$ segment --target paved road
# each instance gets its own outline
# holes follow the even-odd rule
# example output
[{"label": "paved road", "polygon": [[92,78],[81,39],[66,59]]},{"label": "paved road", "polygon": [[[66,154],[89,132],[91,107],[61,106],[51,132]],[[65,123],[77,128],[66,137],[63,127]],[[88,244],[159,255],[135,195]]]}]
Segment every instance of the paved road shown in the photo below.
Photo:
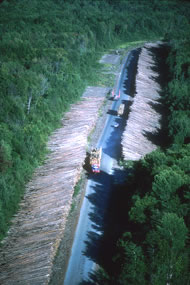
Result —
[{"label": "paved road", "polygon": [[[113,101],[111,109],[107,118],[107,120],[101,136],[96,147],[102,147],[101,174],[90,175],[87,185],[86,193],[80,213],[79,221],[77,227],[73,244],[70,258],[64,282],[64,285],[90,284],[90,274],[95,271],[98,252],[98,240],[103,233],[103,223],[106,206],[108,203],[110,194],[115,178],[114,167],[116,166],[121,154],[121,136],[126,123],[126,119],[117,116],[116,112],[121,102],[125,103],[127,109],[128,101],[128,97],[127,93],[130,91],[131,79],[135,71],[138,52],[134,50],[128,54],[116,88],[116,92],[120,91],[120,99],[117,101]],[[114,126],[116,123],[120,125],[116,129]]]}]

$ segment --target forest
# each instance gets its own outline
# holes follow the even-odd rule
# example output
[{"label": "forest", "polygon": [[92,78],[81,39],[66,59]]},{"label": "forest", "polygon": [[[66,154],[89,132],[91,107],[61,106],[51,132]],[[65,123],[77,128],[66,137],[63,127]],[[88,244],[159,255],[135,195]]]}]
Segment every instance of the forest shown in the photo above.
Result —
[{"label": "forest", "polygon": [[[169,72],[168,83],[163,92],[161,101],[165,108],[166,117],[163,126],[166,141],[160,148],[134,164],[125,184],[117,186],[117,202],[122,205],[120,215],[122,227],[119,235],[110,242],[113,248],[110,252],[109,263],[102,262],[102,266],[96,279],[99,284],[189,284],[190,278],[188,271],[189,261],[189,244],[188,233],[189,229],[190,147],[190,37],[190,6],[188,1],[151,0],[147,1],[113,0],[95,1],[85,0],[21,0],[5,0],[0,2],[0,239],[4,238],[11,222],[11,218],[17,211],[24,192],[25,186],[31,177],[36,167],[43,163],[47,153],[46,144],[50,133],[60,126],[60,121],[71,104],[78,101],[87,85],[97,84],[100,67],[98,60],[109,48],[117,48],[124,43],[131,44],[137,41],[154,41],[160,38],[170,46],[167,62]],[[128,169],[128,162],[123,162]]]}]

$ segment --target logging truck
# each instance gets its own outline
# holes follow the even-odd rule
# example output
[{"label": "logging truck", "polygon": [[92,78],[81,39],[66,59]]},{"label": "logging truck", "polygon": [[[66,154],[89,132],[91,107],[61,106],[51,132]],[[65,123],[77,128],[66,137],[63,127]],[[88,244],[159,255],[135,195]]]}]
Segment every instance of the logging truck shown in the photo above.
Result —
[{"label": "logging truck", "polygon": [[119,106],[117,114],[118,116],[122,116],[124,112],[125,104],[121,103],[123,104],[119,104],[121,105]]},{"label": "logging truck", "polygon": [[115,90],[113,88],[111,95],[112,99],[115,100],[119,100],[120,98],[120,89],[118,93],[119,94],[115,94]]},{"label": "logging truck", "polygon": [[117,93],[114,97],[115,100],[119,100],[120,98],[120,89],[118,93],[118,95]]},{"label": "logging truck", "polygon": [[90,162],[91,168],[93,173],[100,173],[101,155],[102,157],[102,148],[95,148],[91,150],[90,157]]}]

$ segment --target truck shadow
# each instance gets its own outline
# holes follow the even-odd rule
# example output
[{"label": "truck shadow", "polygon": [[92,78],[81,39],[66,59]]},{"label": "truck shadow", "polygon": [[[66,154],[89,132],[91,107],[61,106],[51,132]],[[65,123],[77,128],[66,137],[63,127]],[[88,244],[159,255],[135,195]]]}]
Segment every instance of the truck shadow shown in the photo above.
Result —
[{"label": "truck shadow", "polygon": [[123,89],[125,94],[130,94],[130,96],[134,97],[136,92],[136,84],[137,66],[139,57],[141,50],[141,48],[138,48],[132,51],[132,59],[126,69],[127,71],[127,77],[124,81],[123,85]]},{"label": "truck shadow", "polygon": [[107,114],[115,116],[117,116],[117,111],[115,110],[109,109],[107,113]]}]

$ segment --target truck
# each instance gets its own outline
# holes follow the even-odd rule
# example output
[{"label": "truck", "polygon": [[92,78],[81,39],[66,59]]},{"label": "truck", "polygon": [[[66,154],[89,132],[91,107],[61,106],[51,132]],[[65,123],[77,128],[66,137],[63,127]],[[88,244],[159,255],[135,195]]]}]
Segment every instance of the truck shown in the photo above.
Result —
[{"label": "truck", "polygon": [[115,94],[114,99],[115,100],[119,100],[120,98],[120,89],[118,93],[119,94]]},{"label": "truck", "polygon": [[111,96],[112,100],[119,100],[120,98],[120,89],[118,93],[119,94],[115,94],[115,89],[113,89],[111,93]]},{"label": "truck", "polygon": [[90,157],[90,162],[91,168],[93,173],[100,173],[101,155],[102,157],[102,148],[94,148],[91,150]]},{"label": "truck", "polygon": [[118,116],[122,116],[124,112],[125,106],[125,104],[121,103],[118,109],[117,114]]}]

